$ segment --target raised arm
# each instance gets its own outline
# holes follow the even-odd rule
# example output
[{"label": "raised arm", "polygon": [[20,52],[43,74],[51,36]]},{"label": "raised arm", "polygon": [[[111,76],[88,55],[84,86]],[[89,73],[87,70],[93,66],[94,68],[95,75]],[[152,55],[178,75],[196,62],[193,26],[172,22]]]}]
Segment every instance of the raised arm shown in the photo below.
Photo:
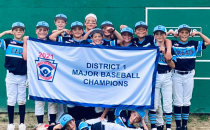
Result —
[{"label": "raised arm", "polygon": [[205,43],[204,42],[205,46],[206,46],[210,45],[210,39],[206,36],[200,32],[196,31],[197,32],[192,32],[191,35],[192,37],[196,35],[198,35],[202,38]]},{"label": "raised arm", "polygon": [[98,118],[102,121],[103,120],[104,120],[105,117],[109,110],[109,108],[106,108],[103,112],[101,116],[101,117]]},{"label": "raised arm", "polygon": [[0,37],[4,36],[4,35],[8,34],[12,35],[12,30],[9,30],[5,31],[1,33],[0,32]]},{"label": "raised arm", "polygon": [[61,33],[66,32],[68,34],[69,34],[69,30],[65,29],[62,30],[54,32],[49,36],[50,40],[55,41],[56,41],[57,38]]},{"label": "raised arm", "polygon": [[86,33],[83,37],[84,40],[87,40],[88,38],[88,37],[92,31],[94,29],[92,29],[87,32]]},{"label": "raised arm", "polygon": [[120,33],[112,27],[107,27],[106,30],[113,33],[117,38],[117,43],[119,44],[123,42],[123,39]]},{"label": "raised arm", "polygon": [[24,44],[23,45],[23,59],[26,60],[27,60],[27,44],[28,36],[24,36],[23,39]]},{"label": "raised arm", "polygon": [[171,61],[172,57],[171,52],[172,45],[171,40],[167,39],[165,41],[165,45],[167,48],[166,55],[165,53],[165,58],[167,62]]}]

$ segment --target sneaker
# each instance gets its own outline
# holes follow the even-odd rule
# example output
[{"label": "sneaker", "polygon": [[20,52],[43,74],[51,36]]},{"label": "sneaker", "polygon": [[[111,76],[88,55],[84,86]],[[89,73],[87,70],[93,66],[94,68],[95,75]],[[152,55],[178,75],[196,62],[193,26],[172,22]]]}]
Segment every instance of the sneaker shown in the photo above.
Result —
[{"label": "sneaker", "polygon": [[171,130],[171,128],[167,128],[166,130]]},{"label": "sneaker", "polygon": [[176,130],[182,130],[182,128],[181,127],[177,127]]},{"label": "sneaker", "polygon": [[182,130],[188,130],[187,126],[182,126]]},{"label": "sneaker", "polygon": [[15,125],[13,124],[8,124],[7,130],[15,130]]},{"label": "sneaker", "polygon": [[153,128],[150,130],[157,130],[157,128]]},{"label": "sneaker", "polygon": [[157,130],[163,130],[164,128],[164,126],[162,125],[160,126],[159,127],[158,125]]},{"label": "sneaker", "polygon": [[26,130],[26,125],[22,123],[19,125],[19,130]]}]

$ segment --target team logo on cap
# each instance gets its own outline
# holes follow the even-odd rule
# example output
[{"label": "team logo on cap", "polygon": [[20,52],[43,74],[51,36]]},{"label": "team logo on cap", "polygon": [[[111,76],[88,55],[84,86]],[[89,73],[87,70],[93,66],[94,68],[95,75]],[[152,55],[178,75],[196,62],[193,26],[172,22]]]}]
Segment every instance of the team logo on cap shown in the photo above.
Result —
[{"label": "team logo on cap", "polygon": [[48,59],[38,58],[38,60],[35,60],[36,65],[37,69],[37,74],[38,80],[46,81],[49,82],[53,82],[53,81],[55,74],[57,66],[57,63],[54,63],[55,60]]}]

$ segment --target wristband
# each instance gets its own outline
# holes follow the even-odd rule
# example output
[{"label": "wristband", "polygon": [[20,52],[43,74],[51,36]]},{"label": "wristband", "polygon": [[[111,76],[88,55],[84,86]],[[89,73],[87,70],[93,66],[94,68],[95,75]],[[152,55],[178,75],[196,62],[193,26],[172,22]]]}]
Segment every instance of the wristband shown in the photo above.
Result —
[{"label": "wristband", "polygon": [[111,32],[112,34],[115,30],[115,29]]}]

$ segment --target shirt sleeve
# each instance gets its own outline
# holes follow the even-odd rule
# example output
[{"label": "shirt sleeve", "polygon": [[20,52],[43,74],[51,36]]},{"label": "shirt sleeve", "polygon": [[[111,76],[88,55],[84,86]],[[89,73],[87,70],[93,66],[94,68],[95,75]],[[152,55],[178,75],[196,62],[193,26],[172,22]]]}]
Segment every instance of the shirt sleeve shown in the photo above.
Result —
[{"label": "shirt sleeve", "polygon": [[0,47],[5,50],[6,50],[7,46],[6,48],[6,43],[4,39],[0,39]]},{"label": "shirt sleeve", "polygon": [[177,60],[175,52],[173,48],[171,50],[172,56],[172,60],[176,62]]},{"label": "shirt sleeve", "polygon": [[196,53],[198,53],[202,51],[204,49],[206,49],[205,42],[203,41],[197,41],[197,46]]}]

